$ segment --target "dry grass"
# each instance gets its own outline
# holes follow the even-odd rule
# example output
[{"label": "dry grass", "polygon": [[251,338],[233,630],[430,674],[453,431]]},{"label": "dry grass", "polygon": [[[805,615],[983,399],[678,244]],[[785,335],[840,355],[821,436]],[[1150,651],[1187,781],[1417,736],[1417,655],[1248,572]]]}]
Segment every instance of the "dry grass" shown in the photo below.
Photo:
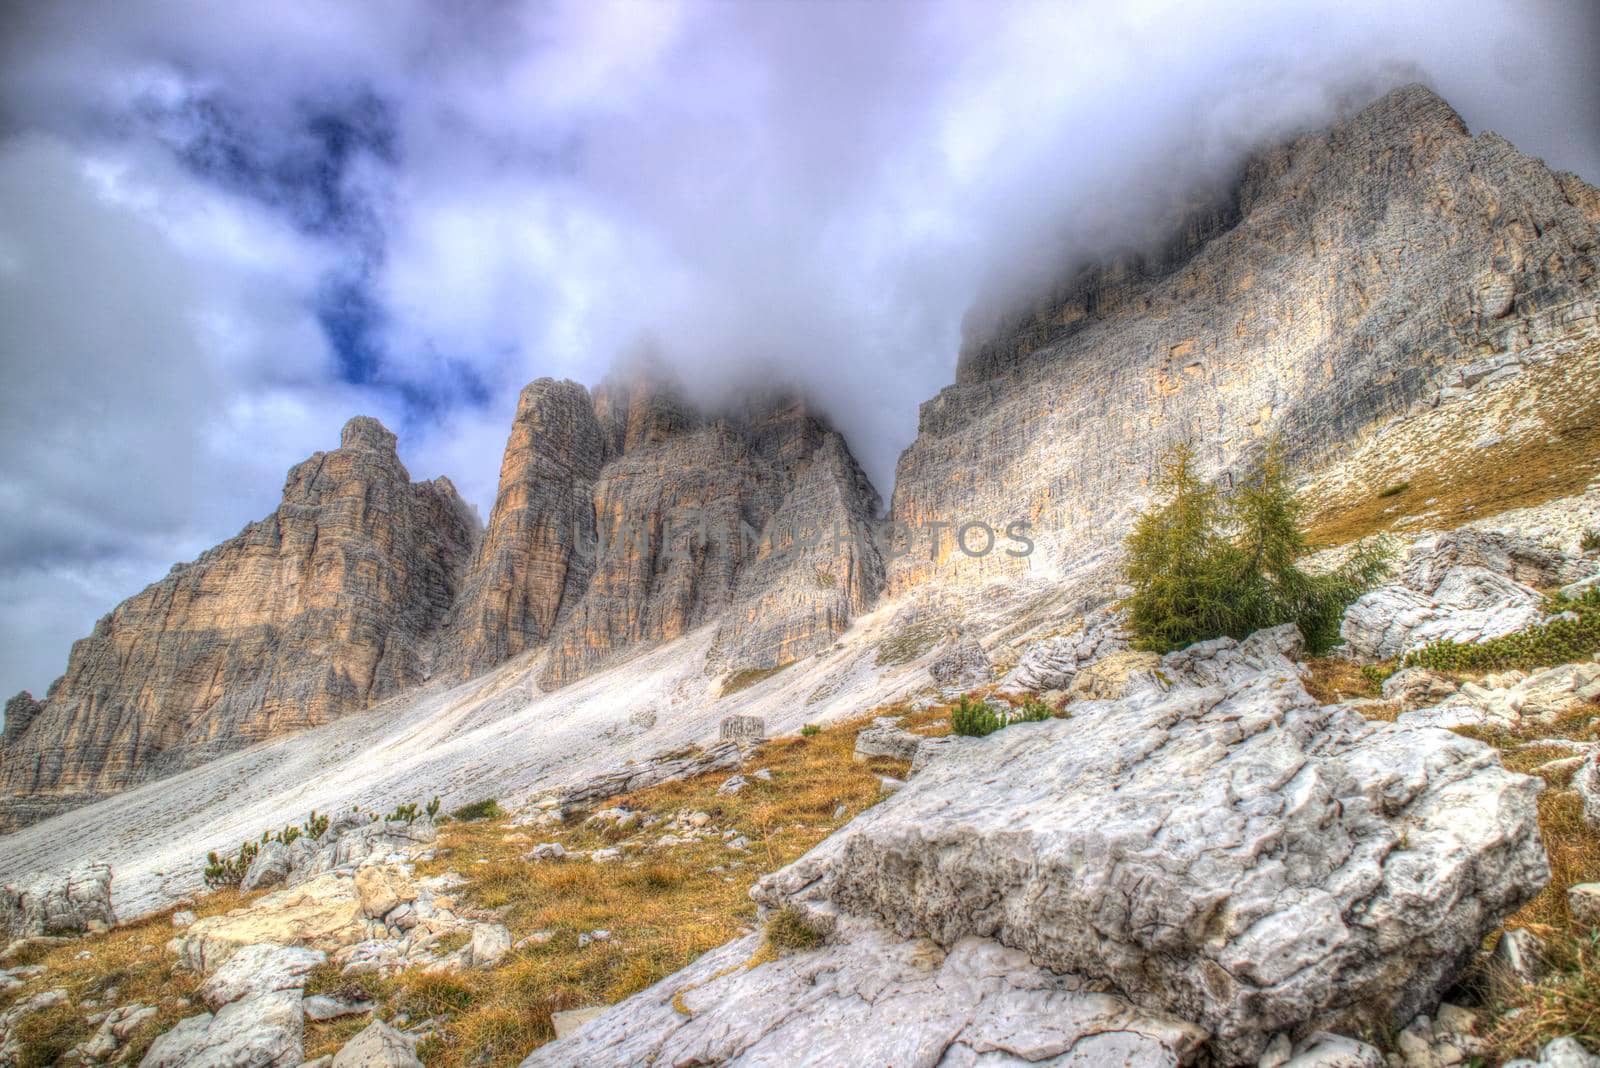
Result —
[{"label": "dry grass", "polygon": [[[18,990],[0,994],[0,1009],[39,992],[62,987],[69,995],[69,1004],[29,1016],[20,1027],[24,1049],[20,1064],[26,1066],[53,1064],[61,1054],[95,1033],[83,1018],[93,1011],[133,1003],[155,1006],[159,1012],[130,1038],[128,1063],[138,1063],[155,1037],[182,1019],[204,1009],[192,1000],[201,978],[176,967],[176,957],[164,947],[177,932],[170,923],[173,909],[101,935],[92,935],[57,946],[34,946],[4,963],[8,967],[29,963],[43,965],[47,971]],[[191,909],[201,918],[237,907],[243,899],[232,890],[208,895]],[[78,958],[83,951],[92,954],[87,960]]]},{"label": "dry grass", "polygon": [[1565,748],[1546,746],[1523,748],[1528,741],[1549,737],[1592,742],[1600,732],[1600,706],[1589,706],[1564,715],[1553,727],[1514,732],[1462,728],[1457,732],[1487,742],[1500,750],[1507,769],[1543,776],[1548,785],[1539,802],[1539,829],[1550,862],[1551,879],[1544,891],[1506,920],[1505,928],[1527,928],[1545,943],[1549,975],[1533,987],[1489,975],[1484,1000],[1495,1021],[1489,1037],[1495,1048],[1491,1063],[1533,1054],[1551,1038],[1574,1034],[1592,1049],[1600,1046],[1600,947],[1595,933],[1572,919],[1566,898],[1569,886],[1600,880],[1600,840],[1584,819],[1581,800],[1570,787],[1571,770],[1541,770],[1548,762],[1573,755]]},{"label": "dry grass", "polygon": [[1354,699],[1375,699],[1382,696],[1380,680],[1385,672],[1384,665],[1365,666],[1340,657],[1309,658],[1305,663],[1308,672],[1302,680],[1307,692],[1324,705]]},{"label": "dry grass", "polygon": [[[455,895],[459,906],[482,918],[497,917],[519,941],[541,930],[552,933],[548,942],[523,945],[493,970],[438,977],[408,972],[390,980],[367,980],[363,994],[380,999],[380,1015],[404,1014],[411,1025],[428,1017],[440,1022],[437,1036],[422,1043],[418,1051],[428,1065],[514,1065],[532,1049],[552,1038],[551,1012],[617,1002],[683,967],[703,953],[750,930],[756,919],[748,888],[761,875],[792,861],[880,797],[879,774],[905,774],[904,763],[884,760],[857,763],[852,760],[855,733],[868,719],[824,728],[815,736],[774,739],[762,747],[746,769],[769,768],[772,782],[751,778],[749,787],[733,797],[715,795],[726,774],[661,786],[604,803],[667,818],[682,810],[707,812],[718,831],[732,830],[750,840],[748,853],[728,849],[721,838],[648,849],[665,827],[622,838],[574,823],[558,828],[511,828],[506,821],[448,825],[441,830],[437,860],[419,866],[420,875],[456,871],[469,880]],[[520,859],[534,844],[557,840],[573,851],[615,845],[625,850],[622,861],[601,864],[582,860],[529,862]],[[348,1037],[353,1025],[308,1027],[306,1056],[331,1052]],[[580,933],[609,930],[609,939],[578,947]],[[313,986],[332,987],[341,980],[335,974],[314,976]]]},{"label": "dry grass", "polygon": [[[1405,469],[1397,472],[1385,464],[1372,471],[1366,489],[1314,490],[1308,502],[1312,510],[1307,539],[1314,545],[1339,546],[1419,520],[1441,529],[1582,492],[1600,473],[1600,409],[1594,404],[1594,384],[1583,381],[1584,373],[1560,362],[1552,367],[1528,369],[1519,385],[1519,413],[1537,412],[1543,424],[1536,433],[1510,434],[1504,441],[1479,448],[1469,435],[1481,433],[1481,423],[1471,418],[1460,432],[1406,438]],[[1592,352],[1584,360],[1594,363]]]}]

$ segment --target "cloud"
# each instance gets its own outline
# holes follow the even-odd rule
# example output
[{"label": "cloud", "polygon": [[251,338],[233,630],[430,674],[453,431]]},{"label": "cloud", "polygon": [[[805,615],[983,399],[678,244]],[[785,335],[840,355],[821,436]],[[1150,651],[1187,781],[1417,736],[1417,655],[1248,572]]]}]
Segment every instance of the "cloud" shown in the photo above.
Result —
[{"label": "cloud", "polygon": [[0,35],[0,343],[10,387],[0,406],[0,648],[0,688],[42,687],[64,662],[67,644],[117,599],[272,508],[288,464],[335,442],[339,423],[360,410],[388,421],[417,477],[447,474],[486,512],[517,390],[540,373],[597,381],[615,357],[650,340],[707,399],[747,382],[794,381],[833,415],[883,491],[915,430],[916,406],[952,379],[964,317],[977,301],[1003,302],[1096,256],[1155,238],[1190,204],[1225,184],[1254,144],[1323,123],[1358,99],[1414,77],[1431,81],[1476,128],[1491,127],[1556,165],[1600,178],[1600,87],[1590,75],[1597,17],[1585,0],[1259,0],[1098,4],[930,0],[837,4],[312,2],[239,7],[192,0],[147,0],[84,11],[74,4],[9,5]]}]

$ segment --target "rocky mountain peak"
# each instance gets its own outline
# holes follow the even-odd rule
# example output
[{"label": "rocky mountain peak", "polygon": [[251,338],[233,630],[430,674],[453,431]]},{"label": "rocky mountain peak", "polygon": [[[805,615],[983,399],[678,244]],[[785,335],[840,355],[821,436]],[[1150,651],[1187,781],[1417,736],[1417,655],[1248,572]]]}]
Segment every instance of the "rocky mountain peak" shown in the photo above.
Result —
[{"label": "rocky mountain peak", "polygon": [[428,676],[425,636],[440,622],[453,600],[477,536],[476,521],[447,479],[412,484],[395,451],[396,436],[375,419],[359,416],[345,425],[338,450],[315,454],[292,469],[276,511],[118,606],[73,648],[65,674],[53,684],[44,702],[13,698],[0,760],[0,825],[18,825],[201,762],[260,739],[316,725],[412,686]]},{"label": "rocky mountain peak", "polygon": [[658,358],[646,354],[632,357],[613,370],[594,391],[594,412],[606,435],[608,456],[616,457],[644,445],[657,443],[700,424],[702,420],[694,405],[688,400],[676,375]]},{"label": "rocky mountain peak", "polygon": [[398,437],[374,417],[358,415],[350,419],[343,427],[341,433],[341,449],[367,449],[390,454],[397,454]]},{"label": "rocky mountain peak", "polygon": [[1387,419],[1436,400],[1480,363],[1548,363],[1580,343],[1600,304],[1600,248],[1590,185],[1554,172],[1493,134],[1471,135],[1453,108],[1422,85],[1395,90],[1331,127],[1258,152],[1228,200],[1200,211],[1174,234],[1165,251],[1077,271],[1049,294],[966,345],[956,383],[922,406],[918,438],[900,459],[892,512],[899,521],[971,514],[992,523],[1023,519],[1047,534],[1029,559],[918,553],[896,563],[890,588],[1023,572],[1052,577],[1116,545],[1144,498],[1160,452],[1179,439],[1194,443],[1207,470],[1219,475],[1248,465],[1266,439],[1277,436],[1293,461],[1324,465]]}]

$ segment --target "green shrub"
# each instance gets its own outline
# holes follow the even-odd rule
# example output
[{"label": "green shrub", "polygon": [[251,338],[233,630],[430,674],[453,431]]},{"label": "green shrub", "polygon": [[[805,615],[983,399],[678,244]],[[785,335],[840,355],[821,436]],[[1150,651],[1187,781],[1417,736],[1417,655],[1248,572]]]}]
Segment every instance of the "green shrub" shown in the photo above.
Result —
[{"label": "green shrub", "polygon": [[251,863],[259,853],[260,843],[251,841],[243,843],[236,855],[222,857],[214,851],[207,854],[207,863],[203,875],[208,886],[214,889],[239,885]]},{"label": "green shrub", "polygon": [[1582,536],[1580,542],[1581,550],[1586,553],[1600,551],[1600,530],[1591,529],[1585,531]]},{"label": "green shrub", "polygon": [[1006,726],[1006,721],[996,709],[985,701],[975,700],[964,694],[950,712],[950,723],[953,734],[971,737],[984,737]]},{"label": "green shrub", "polygon": [[1372,687],[1381,692],[1382,686],[1398,669],[1398,665],[1391,662],[1365,665],[1361,667],[1361,674]]},{"label": "green shrub", "polygon": [[439,796],[435,795],[426,807],[425,811],[430,820],[437,820],[441,807],[441,801]]},{"label": "green shrub", "polygon": [[804,737],[811,737],[820,734],[822,728],[818,725],[809,723],[802,726],[800,733]]},{"label": "green shrub", "polygon": [[1578,618],[1560,618],[1480,643],[1459,643],[1449,640],[1432,643],[1408,654],[1403,661],[1404,667],[1420,667],[1442,671],[1496,671],[1514,669],[1529,671],[1590,658],[1600,647],[1600,589],[1590,589],[1577,599],[1553,598],[1547,607],[1552,614],[1570,612]]},{"label": "green shrub", "polygon": [[1164,653],[1201,641],[1224,636],[1241,639],[1258,630],[1293,622],[1299,627],[1311,655],[1319,655],[1340,641],[1339,626],[1346,607],[1388,572],[1392,550],[1382,542],[1360,543],[1345,564],[1328,573],[1312,575],[1295,566],[1307,548],[1301,524],[1303,505],[1295,497],[1277,445],[1270,446],[1259,469],[1225,494],[1199,479],[1191,446],[1179,445],[1165,456],[1157,486],[1166,502],[1141,515],[1126,542],[1125,578],[1135,591],[1125,604],[1138,649]]},{"label": "green shrub", "polygon": [[455,820],[466,822],[497,818],[503,814],[495,798],[489,798],[455,809],[450,816]]},{"label": "green shrub", "polygon": [[1035,698],[1029,698],[1024,701],[1018,714],[1013,718],[1011,722],[1040,722],[1056,718],[1056,712],[1046,703]]},{"label": "green shrub", "polygon": [[329,825],[329,817],[324,814],[318,814],[314,808],[309,814],[301,829],[303,833],[313,841],[318,841],[327,830]]},{"label": "green shrub", "polygon": [[1378,495],[1380,499],[1384,499],[1397,496],[1409,490],[1410,486],[1409,482],[1401,482],[1390,486],[1381,491]]},{"label": "green shrub", "polygon": [[396,809],[385,818],[390,822],[405,822],[408,826],[415,821],[420,814],[419,806],[415,803],[398,804]]}]

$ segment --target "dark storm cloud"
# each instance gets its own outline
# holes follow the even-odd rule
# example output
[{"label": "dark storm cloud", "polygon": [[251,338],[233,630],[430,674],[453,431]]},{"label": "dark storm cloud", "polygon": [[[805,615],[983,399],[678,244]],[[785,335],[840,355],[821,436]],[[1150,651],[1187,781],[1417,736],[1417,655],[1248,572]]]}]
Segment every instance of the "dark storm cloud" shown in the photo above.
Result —
[{"label": "dark storm cloud", "polygon": [[447,474],[486,508],[517,389],[539,373],[596,382],[617,356],[651,342],[700,396],[786,379],[808,390],[837,421],[883,491],[915,427],[916,405],[951,380],[964,318],[975,303],[1000,308],[1096,256],[1159,242],[1176,217],[1222,190],[1257,143],[1323,123],[1362,99],[1408,79],[1428,80],[1477,128],[1493,128],[1558,166],[1600,176],[1595,11],[1587,0],[1447,3],[1438,0],[812,3],[216,3],[145,0],[126,4],[8,4],[0,39],[0,341],[9,386],[0,413],[0,688],[43,687],[100,610],[271,508],[290,462],[336,443],[339,423],[358,410],[389,420],[417,477]]}]

